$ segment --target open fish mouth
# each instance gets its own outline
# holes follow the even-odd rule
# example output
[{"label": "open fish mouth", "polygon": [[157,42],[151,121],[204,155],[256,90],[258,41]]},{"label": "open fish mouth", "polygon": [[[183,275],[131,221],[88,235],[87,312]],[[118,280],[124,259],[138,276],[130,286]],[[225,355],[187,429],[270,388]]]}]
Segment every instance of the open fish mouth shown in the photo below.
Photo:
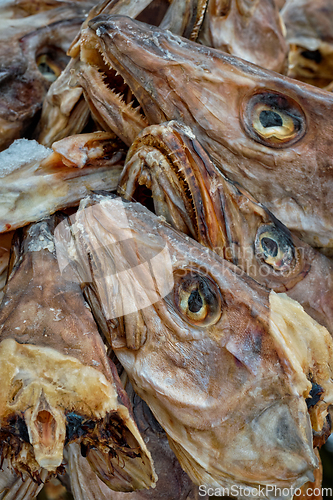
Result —
[{"label": "open fish mouth", "polygon": [[[107,129],[111,130],[117,134],[127,145],[131,144],[138,133],[149,124],[144,112],[136,96],[131,87],[127,82],[124,67],[120,72],[117,65],[113,64],[115,58],[110,58],[103,39],[99,35],[100,31],[97,27],[97,32],[90,28],[90,25],[94,26],[94,21],[89,21],[89,27],[82,31],[80,43],[80,55],[81,63],[80,68],[76,75],[77,80],[84,90],[86,99],[88,101],[93,114],[97,120]],[[101,107],[105,109],[105,105],[111,113],[115,123],[105,116]],[[119,120],[115,116],[119,113],[126,125],[120,125]],[[92,86],[98,87],[98,96],[95,95]],[[102,14],[100,17],[105,18]]]},{"label": "open fish mouth", "polygon": [[[209,230],[206,223],[207,212],[213,216],[214,210],[209,206],[211,201],[203,182],[200,182],[198,166],[187,153],[187,141],[192,141],[194,137],[190,129],[178,122],[171,122],[159,126],[147,127],[133,143],[128,153],[125,166],[120,177],[118,185],[118,193],[126,199],[139,202],[146,206],[153,212],[164,217],[172,226],[186,234],[190,235],[197,241],[204,244]],[[199,205],[195,202],[196,194],[202,197],[202,201]],[[200,156],[197,161],[205,161]],[[207,196],[201,194],[203,190]]]}]

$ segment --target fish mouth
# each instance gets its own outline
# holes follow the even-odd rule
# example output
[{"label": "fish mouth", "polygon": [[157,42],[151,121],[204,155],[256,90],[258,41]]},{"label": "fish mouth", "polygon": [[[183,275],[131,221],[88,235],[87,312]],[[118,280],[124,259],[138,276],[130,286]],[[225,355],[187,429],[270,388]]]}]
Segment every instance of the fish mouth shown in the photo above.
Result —
[{"label": "fish mouth", "polygon": [[[106,129],[114,132],[129,146],[140,131],[150,125],[139,98],[137,90],[139,85],[137,81],[133,83],[133,79],[129,73],[109,49],[109,36],[106,41],[106,32],[110,36],[110,21],[107,30],[103,21],[107,20],[109,16],[101,15],[89,22],[89,27],[82,31],[80,46],[80,54],[81,64],[79,72],[76,76],[77,80],[84,90],[85,94],[93,113]],[[101,111],[100,105],[103,100],[109,111],[112,115],[112,119]],[[91,82],[98,90],[95,95],[91,88]],[[115,118],[116,113],[121,116],[122,124],[119,118]],[[139,93],[144,93],[142,86]]]},{"label": "fish mouth", "polygon": [[[178,55],[173,56],[168,47],[173,40],[178,45],[187,42],[169,32],[165,32],[154,26],[153,35],[147,29],[147,25],[133,20],[124,16],[115,16],[99,15],[90,21],[87,28],[82,30],[80,42],[80,56],[82,67],[77,79],[88,95],[92,94],[91,83],[97,85],[98,91],[92,107],[96,106],[96,100],[102,99],[110,103],[107,111],[113,115],[115,111],[126,114],[126,125],[119,126],[119,119],[103,116],[107,123],[107,130],[111,127],[113,132],[119,135],[121,127],[126,127],[125,138],[121,137],[129,146],[141,130],[150,124],[162,123],[170,119],[181,119],[187,106],[179,95],[172,82],[173,78],[172,73],[165,78],[162,74],[166,69],[168,75],[172,67],[181,67],[177,61]],[[161,92],[167,97],[167,102],[160,96]],[[136,134],[130,131],[131,126],[136,129]],[[165,40],[160,37],[161,33],[168,38]],[[92,68],[96,69],[99,74],[94,74]],[[90,75],[84,75],[88,70]],[[171,107],[168,111],[168,102]]]},{"label": "fish mouth", "polygon": [[[118,183],[118,194],[129,200],[140,202],[145,205],[158,216],[163,216],[170,225],[180,231],[191,236],[201,244],[209,248],[225,258],[230,237],[227,228],[228,222],[222,205],[219,201],[222,182],[216,177],[217,173],[208,155],[198,142],[190,128],[178,121],[171,121],[163,124],[150,126],[141,132],[130,148],[127,156],[126,163]],[[217,211],[216,204],[221,205]]]},{"label": "fish mouth", "polygon": [[197,240],[200,239],[200,217],[196,200],[200,188],[199,183],[194,171],[189,175],[190,164],[187,160],[183,139],[184,132],[191,133],[188,128],[176,122],[171,122],[166,125],[148,127],[134,142],[128,153],[127,161],[118,183],[118,194],[129,200],[142,203],[158,216],[164,216],[167,222],[177,229]]}]

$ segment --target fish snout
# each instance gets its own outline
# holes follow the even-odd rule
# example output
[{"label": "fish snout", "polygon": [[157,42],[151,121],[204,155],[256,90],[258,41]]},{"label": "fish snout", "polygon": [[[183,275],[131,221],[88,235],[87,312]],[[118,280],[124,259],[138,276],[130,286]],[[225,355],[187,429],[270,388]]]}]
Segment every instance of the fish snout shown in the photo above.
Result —
[{"label": "fish snout", "polygon": [[236,476],[264,484],[276,484],[280,481],[286,481],[292,486],[299,487],[309,480],[313,480],[313,472],[318,466],[318,460],[313,449],[312,432],[310,420],[305,402],[302,398],[293,397],[284,399],[270,406],[253,419],[237,436],[227,451],[225,458],[228,462],[228,469],[235,472]]},{"label": "fish snout", "polygon": [[[126,20],[130,23],[131,19],[125,16],[120,16],[115,15],[110,17],[109,15],[102,14],[89,21],[88,25],[90,29],[91,29],[95,32],[97,36],[110,35],[115,32],[123,33],[123,25],[126,24]],[[125,29],[128,26],[124,26]]]},{"label": "fish snout", "polygon": [[42,394],[38,406],[30,409],[25,412],[25,419],[29,435],[30,441],[33,447],[35,458],[39,465],[49,471],[54,471],[61,465],[63,458],[63,451],[66,434],[66,420],[64,412],[59,409],[50,406]]}]

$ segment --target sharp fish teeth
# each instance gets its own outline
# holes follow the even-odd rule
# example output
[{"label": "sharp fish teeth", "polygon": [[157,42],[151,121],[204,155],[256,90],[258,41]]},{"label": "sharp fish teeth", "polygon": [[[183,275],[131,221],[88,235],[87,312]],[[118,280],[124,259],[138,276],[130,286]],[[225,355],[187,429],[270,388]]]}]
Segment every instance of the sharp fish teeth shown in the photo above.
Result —
[{"label": "sharp fish teeth", "polygon": [[115,71],[115,70],[110,62],[106,57],[104,53],[99,50],[99,51],[102,56],[104,62],[111,70]]}]

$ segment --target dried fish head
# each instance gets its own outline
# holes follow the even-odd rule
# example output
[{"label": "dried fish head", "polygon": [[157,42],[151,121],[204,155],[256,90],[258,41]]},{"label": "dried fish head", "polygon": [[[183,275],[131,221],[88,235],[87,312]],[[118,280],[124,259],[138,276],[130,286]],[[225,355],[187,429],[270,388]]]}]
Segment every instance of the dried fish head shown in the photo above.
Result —
[{"label": "dried fish head", "polygon": [[107,197],[95,196],[83,201],[71,227],[78,255],[68,257],[68,262],[74,259],[79,266],[81,279],[91,287],[96,298],[94,303],[95,317],[104,316],[101,327],[139,395],[144,399],[168,435],[172,447],[185,470],[195,483],[220,486],[269,484],[300,485],[307,481],[308,474],[318,466],[312,447],[311,425],[305,401],[309,396],[315,379],[325,390],[326,409],[321,412],[324,421],[331,398],[332,340],[327,330],[313,321],[295,301],[268,291],[214,253],[173,229],[140,205]]},{"label": "dried fish head", "polygon": [[[89,21],[96,16],[102,14],[120,14],[135,17],[141,13],[151,2],[151,0],[138,0],[130,2],[126,0],[102,0],[92,7],[73,42],[68,52],[72,59],[58,79],[51,86],[46,96],[43,106],[41,118],[36,134],[38,141],[47,146],[51,146],[53,142],[64,138],[69,135],[80,133],[86,125],[90,112],[88,105],[90,93],[94,94],[94,88],[103,80],[97,70],[93,74],[97,79],[97,83],[90,75],[86,75],[84,66],[79,59],[80,46],[82,35],[87,27]],[[103,103],[97,100],[97,110],[93,105],[92,114],[96,122],[100,124],[104,130],[115,130],[106,126],[100,114],[99,107],[104,108]],[[122,121],[123,103],[117,102],[117,106],[111,108],[112,117],[119,125]],[[124,136],[121,132],[116,134],[125,141]],[[123,126],[126,128],[126,111]],[[83,90],[87,99],[83,98]]]},{"label": "dried fish head", "polygon": [[43,100],[52,81],[58,77],[69,61],[66,52],[80,27],[86,11],[86,4],[77,2],[21,18],[13,19],[9,22],[6,18],[2,19],[0,40],[3,48],[0,58],[0,87],[1,91],[0,108],[0,130],[1,134],[0,149],[6,148],[13,140],[22,136],[29,130],[30,135],[34,126],[33,121],[37,112],[41,109]]},{"label": "dried fish head", "polygon": [[140,103],[147,118],[151,124],[177,119],[190,126],[199,141],[219,168],[233,180],[237,181],[289,228],[296,231],[308,242],[316,246],[333,246],[332,209],[330,194],[333,185],[331,143],[333,97],[330,93],[265,70],[223,53],[194,43],[160,30],[123,17],[110,18],[101,16],[89,22],[90,29],[93,34],[91,40],[99,42],[95,52],[100,51],[104,60],[120,73]]},{"label": "dried fish head", "polygon": [[128,400],[121,386],[115,367],[107,357],[105,348],[89,308],[84,300],[78,283],[67,281],[61,276],[55,251],[54,238],[55,225],[67,219],[55,216],[22,229],[15,242],[10,265],[10,275],[0,313],[0,379],[1,383],[0,416],[1,454],[16,472],[24,476],[31,475],[38,483],[46,471],[59,472],[63,471],[63,450],[70,442],[79,444],[93,471],[110,487],[116,490],[127,491],[153,486],[156,479],[150,455],[134,422]]},{"label": "dried fish head", "polygon": [[333,289],[333,268],[332,261],[299,239],[248,193],[236,183],[231,182],[218,170],[198,142],[190,128],[179,122],[169,122],[148,127],[140,134],[129,149],[124,169],[119,180],[118,192],[127,199],[139,201],[149,206],[153,203],[155,215],[163,215],[172,226],[190,235],[199,242],[235,264],[258,282],[277,292],[285,292],[300,303],[309,314],[333,334],[333,311],[331,300]]},{"label": "dried fish head", "polygon": [[203,25],[198,40],[206,45],[242,58],[261,67],[285,74],[287,70],[288,46],[285,40],[285,28],[274,1],[268,0],[258,0],[250,2],[243,0],[209,0]]}]

